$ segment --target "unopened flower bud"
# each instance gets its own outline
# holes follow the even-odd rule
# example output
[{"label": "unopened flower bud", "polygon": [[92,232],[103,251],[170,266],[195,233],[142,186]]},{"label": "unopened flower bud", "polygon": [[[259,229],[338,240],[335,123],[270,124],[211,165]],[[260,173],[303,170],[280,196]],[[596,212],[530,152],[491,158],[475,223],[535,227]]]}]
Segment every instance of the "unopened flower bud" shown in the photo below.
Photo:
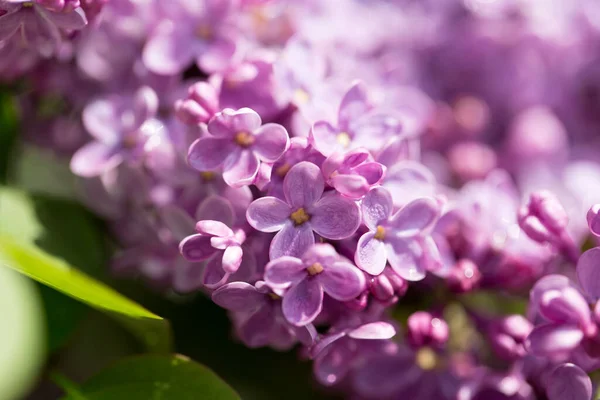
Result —
[{"label": "unopened flower bud", "polygon": [[431,313],[419,311],[412,314],[408,319],[408,326],[407,339],[410,344],[416,348],[426,346],[442,347],[448,339],[449,335],[449,329],[447,323],[442,319],[434,317]]}]

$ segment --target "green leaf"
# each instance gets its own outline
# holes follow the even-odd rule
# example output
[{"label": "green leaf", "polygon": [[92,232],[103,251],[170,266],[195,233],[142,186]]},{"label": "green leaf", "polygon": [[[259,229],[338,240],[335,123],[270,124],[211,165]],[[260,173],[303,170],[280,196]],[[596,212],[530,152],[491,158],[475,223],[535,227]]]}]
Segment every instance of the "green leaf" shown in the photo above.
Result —
[{"label": "green leaf", "polygon": [[75,391],[70,387],[70,393],[62,400],[117,400],[121,399],[134,400],[167,400],[171,399],[186,400],[208,399],[213,400],[236,400],[240,399],[239,395],[211,370],[183,356],[177,355],[171,356],[145,355],[125,359],[101,372]]},{"label": "green leaf", "polygon": [[108,314],[121,322],[135,335],[144,342],[149,349],[156,352],[167,352],[170,347],[170,330],[168,322],[139,305],[123,296],[111,288],[89,277],[65,262],[42,251],[33,246],[20,243],[5,236],[0,236],[0,260],[8,266],[35,280]]},{"label": "green leaf", "polygon": [[23,398],[35,383],[45,359],[44,324],[41,301],[34,284],[29,280],[9,269],[0,267],[0,313],[1,319],[0,340],[0,398],[10,400]]},{"label": "green leaf", "polygon": [[0,184],[6,181],[8,173],[9,164],[12,158],[11,151],[13,150],[17,137],[18,130],[17,127],[18,120],[13,98],[6,92],[0,91]]}]

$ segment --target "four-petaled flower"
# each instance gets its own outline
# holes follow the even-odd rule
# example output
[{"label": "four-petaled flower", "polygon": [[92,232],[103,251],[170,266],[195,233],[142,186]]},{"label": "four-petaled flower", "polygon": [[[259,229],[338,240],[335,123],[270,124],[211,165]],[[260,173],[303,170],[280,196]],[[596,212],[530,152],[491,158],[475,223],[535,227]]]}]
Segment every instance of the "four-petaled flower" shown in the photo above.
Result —
[{"label": "four-petaled flower", "polygon": [[302,258],[283,256],[268,263],[265,268],[265,282],[271,287],[277,290],[284,290],[282,308],[285,318],[294,325],[301,326],[311,323],[321,311],[324,293],[339,301],[348,301],[354,299],[365,289],[366,283],[364,274],[352,264],[340,257],[331,244],[321,243],[313,246],[305,252]]},{"label": "four-petaled flower", "polygon": [[289,147],[290,141],[287,131],[283,126],[272,123],[262,124],[260,116],[254,111],[248,108],[236,110],[226,108],[211,119],[206,128],[210,135],[202,137],[194,142],[189,149],[188,160],[191,166],[200,171],[212,171],[222,166],[223,171],[223,178],[228,185],[235,187],[252,184],[257,176],[261,162],[273,163],[278,160]]},{"label": "four-petaled flower", "polygon": [[383,272],[387,261],[397,274],[406,280],[415,281],[424,278],[426,270],[434,267],[439,262],[439,253],[436,246],[428,232],[439,218],[440,208],[437,202],[432,199],[426,198],[416,200],[408,204],[399,211],[392,215],[393,205],[390,193],[382,187],[378,187],[371,190],[364,198],[362,203],[363,221],[370,231],[360,236],[355,255],[355,262],[362,269],[372,275],[378,275]]},{"label": "four-petaled flower", "polygon": [[291,168],[284,178],[283,187],[285,201],[277,198],[268,196],[260,198],[251,203],[247,211],[247,219],[251,226],[262,232],[278,232],[272,240],[269,252],[271,260],[284,256],[301,257],[308,248],[315,243],[314,232],[327,239],[338,240],[351,236],[358,228],[360,224],[360,209],[354,201],[341,196],[333,191],[324,194],[324,182],[320,169],[315,165],[309,162],[300,162]]}]

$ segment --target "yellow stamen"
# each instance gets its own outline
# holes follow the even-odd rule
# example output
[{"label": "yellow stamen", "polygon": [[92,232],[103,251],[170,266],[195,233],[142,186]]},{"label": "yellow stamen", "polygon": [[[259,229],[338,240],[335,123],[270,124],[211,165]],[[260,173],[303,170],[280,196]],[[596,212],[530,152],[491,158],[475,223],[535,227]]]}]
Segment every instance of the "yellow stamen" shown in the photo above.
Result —
[{"label": "yellow stamen", "polygon": [[277,168],[275,171],[278,176],[283,177],[284,177],[291,168],[291,165],[287,163],[285,163]]},{"label": "yellow stamen", "polygon": [[212,39],[213,36],[213,32],[211,28],[208,24],[202,24],[197,27],[196,31],[196,35],[200,38],[204,40],[208,40]]},{"label": "yellow stamen", "polygon": [[351,141],[351,139],[350,135],[346,132],[342,132],[337,135],[337,140],[339,144],[346,148],[350,145]]},{"label": "yellow stamen", "polygon": [[376,239],[382,241],[385,239],[385,230],[380,224],[378,227],[377,225],[376,233],[374,237]]},{"label": "yellow stamen", "polygon": [[310,97],[310,95],[304,90],[299,88],[294,91],[293,98],[295,103],[300,104],[305,104],[309,101]]},{"label": "yellow stamen", "polygon": [[278,300],[282,298],[278,295],[274,293],[270,293],[268,294],[270,298],[274,300]]},{"label": "yellow stamen", "polygon": [[243,131],[237,133],[234,140],[236,144],[240,146],[245,148],[251,146],[254,142],[255,140],[252,134]]},{"label": "yellow stamen", "polygon": [[438,357],[434,350],[428,347],[423,347],[417,351],[415,359],[416,359],[416,364],[422,369],[426,371],[433,370],[438,366],[439,362]]},{"label": "yellow stamen", "polygon": [[23,4],[22,2],[22,7],[28,7],[26,8],[33,7],[34,3],[32,2],[24,2]]},{"label": "yellow stamen", "polygon": [[201,177],[204,181],[210,181],[214,180],[216,175],[214,172],[210,171],[205,171],[200,173]]},{"label": "yellow stamen", "polygon": [[319,263],[315,263],[310,266],[306,268],[307,272],[312,276],[316,275],[320,273],[324,270],[323,266]]},{"label": "yellow stamen", "polygon": [[306,211],[302,208],[300,208],[294,212],[290,215],[290,218],[294,223],[297,226],[301,225],[306,222],[310,220],[310,215],[306,213]]}]

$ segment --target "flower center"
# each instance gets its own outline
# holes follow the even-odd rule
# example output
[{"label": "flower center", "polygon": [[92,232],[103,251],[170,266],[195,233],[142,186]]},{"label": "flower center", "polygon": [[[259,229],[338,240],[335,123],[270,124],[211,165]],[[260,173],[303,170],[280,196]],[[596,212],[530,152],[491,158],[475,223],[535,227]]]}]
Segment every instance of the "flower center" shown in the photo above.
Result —
[{"label": "flower center", "polygon": [[247,132],[243,131],[236,133],[235,138],[235,140],[234,138],[235,143],[244,148],[246,148],[250,146],[254,143],[254,139],[253,135]]},{"label": "flower center", "polygon": [[309,275],[314,276],[321,273],[324,269],[322,265],[321,264],[317,262],[306,268],[306,269],[309,274]]},{"label": "flower center", "polygon": [[434,350],[429,347],[423,347],[417,351],[415,359],[418,366],[422,369],[426,371],[432,370],[436,368],[439,363],[438,357]]},{"label": "flower center", "polygon": [[378,227],[377,225],[376,232],[374,238],[378,240],[383,241],[385,238],[385,230],[380,224]]},{"label": "flower center", "polygon": [[210,181],[214,180],[216,175],[214,172],[210,171],[205,171],[200,173],[201,178],[206,182],[206,181]]},{"label": "flower center", "polygon": [[196,34],[199,38],[205,40],[209,41],[208,40],[212,39],[213,35],[213,31],[209,24],[204,23],[199,25],[196,29]]},{"label": "flower center", "polygon": [[22,7],[28,7],[26,8],[33,7],[34,3],[32,2],[24,2],[23,4],[22,2]]},{"label": "flower center", "polygon": [[268,296],[273,300],[278,300],[282,298],[280,296],[276,294],[271,292],[272,293],[268,293]]},{"label": "flower center", "polygon": [[122,142],[122,146],[126,149],[132,150],[133,149],[137,146],[137,139],[135,135],[127,135],[123,138]]},{"label": "flower center", "polygon": [[346,148],[350,145],[351,139],[350,135],[346,132],[342,132],[338,134],[336,138],[338,143],[342,145],[342,146]]},{"label": "flower center", "polygon": [[294,91],[293,97],[294,101],[298,104],[305,104],[309,101],[310,97],[307,91],[303,89],[299,88]]},{"label": "flower center", "polygon": [[306,222],[310,220],[310,215],[302,208],[300,208],[294,212],[290,214],[290,218],[294,223],[297,226],[301,225]]},{"label": "flower center", "polygon": [[291,165],[287,163],[286,163],[276,168],[276,170],[275,171],[278,176],[283,177],[284,177],[291,168]]}]

